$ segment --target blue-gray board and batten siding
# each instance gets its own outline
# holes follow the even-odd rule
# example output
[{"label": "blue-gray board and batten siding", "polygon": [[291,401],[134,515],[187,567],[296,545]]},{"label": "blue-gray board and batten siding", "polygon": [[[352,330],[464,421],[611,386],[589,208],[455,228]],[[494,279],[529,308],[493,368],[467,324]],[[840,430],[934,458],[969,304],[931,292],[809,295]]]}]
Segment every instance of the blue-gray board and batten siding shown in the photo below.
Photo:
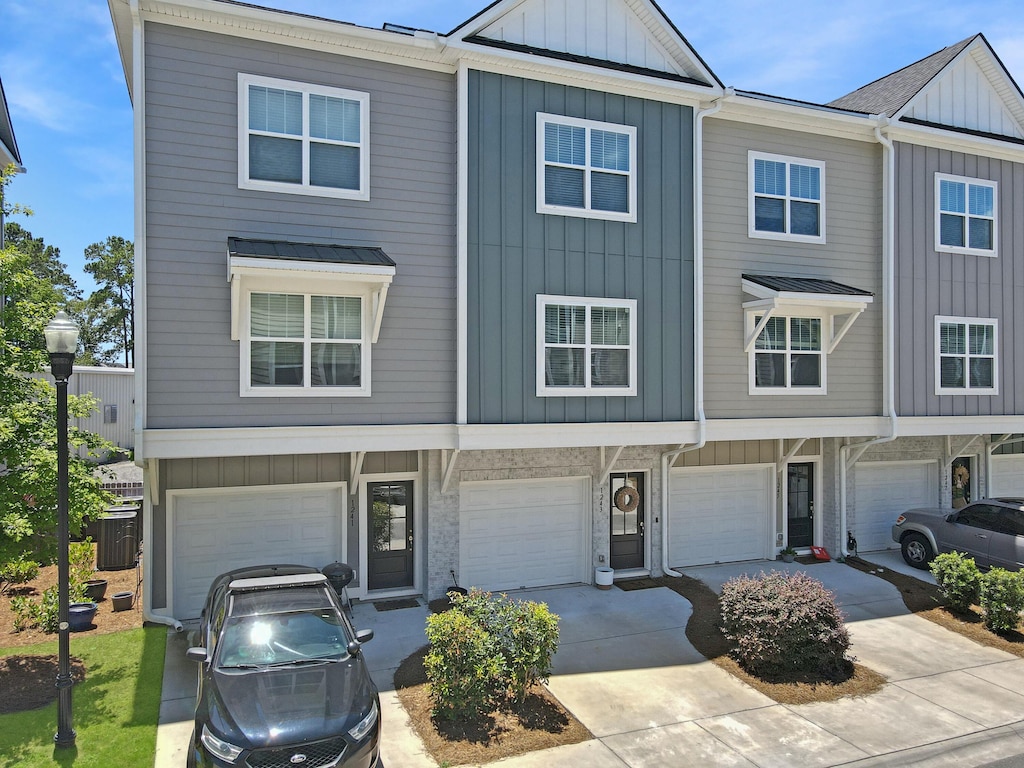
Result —
[{"label": "blue-gray board and batten siding", "polygon": [[[147,429],[372,424],[453,423],[456,404],[455,75],[165,25],[146,23],[146,177]],[[230,294],[226,274],[226,242],[232,237],[382,248],[397,264],[378,340],[372,350],[372,397],[239,397],[239,342],[230,340]],[[238,72],[367,92],[370,100],[370,200],[362,201],[238,189]]]},{"label": "blue-gray board and batten siding", "polygon": [[[689,420],[693,418],[693,113],[690,107],[471,70],[469,75],[468,244],[468,422],[473,423],[562,423]],[[536,298],[539,294],[638,300],[638,388],[636,397],[536,397]],[[540,112],[637,127],[638,217],[634,224],[536,213],[536,114]]]},{"label": "blue-gray board and batten siding", "polygon": [[[1024,411],[1024,337],[1024,216],[1024,164],[897,142],[895,346],[898,413],[904,416],[961,416],[1018,414]],[[994,318],[998,321],[997,377],[998,395],[935,395],[935,316],[939,316]],[[995,181],[998,185],[996,257],[940,252],[935,249],[935,173]]]}]

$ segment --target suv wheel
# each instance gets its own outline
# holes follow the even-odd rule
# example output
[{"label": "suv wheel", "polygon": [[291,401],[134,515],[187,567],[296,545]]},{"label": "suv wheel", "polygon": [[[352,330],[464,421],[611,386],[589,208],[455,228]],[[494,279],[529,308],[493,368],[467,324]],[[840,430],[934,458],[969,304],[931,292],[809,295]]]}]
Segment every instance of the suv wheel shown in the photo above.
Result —
[{"label": "suv wheel", "polygon": [[918,533],[909,533],[901,539],[901,547],[902,555],[906,563],[915,568],[926,570],[929,563],[935,555],[926,537]]}]

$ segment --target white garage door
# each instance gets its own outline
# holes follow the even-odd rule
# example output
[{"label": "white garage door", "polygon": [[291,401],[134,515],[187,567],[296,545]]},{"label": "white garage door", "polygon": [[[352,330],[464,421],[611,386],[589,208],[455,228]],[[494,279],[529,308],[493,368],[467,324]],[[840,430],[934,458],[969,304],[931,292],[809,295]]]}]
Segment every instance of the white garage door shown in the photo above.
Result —
[{"label": "white garage door", "polygon": [[585,522],[588,518],[590,485],[588,477],[488,482],[464,482],[460,484],[460,560],[459,585],[493,591],[581,582],[588,579],[585,554],[587,546]]},{"label": "white garage door", "polygon": [[991,463],[991,497],[1024,497],[1024,455],[993,455]]},{"label": "white garage door", "polygon": [[933,507],[938,505],[938,462],[881,462],[857,463],[855,471],[855,505],[852,530],[856,539],[859,553],[899,547],[891,538],[891,527],[900,513],[913,507]]},{"label": "white garage door", "polygon": [[322,567],[342,557],[342,489],[337,486],[291,486],[286,489],[274,486],[171,495],[173,576],[172,609],[175,617],[181,620],[198,617],[209,586],[216,575],[242,566],[275,563],[294,563]]},{"label": "white garage door", "polygon": [[681,566],[763,559],[769,556],[770,543],[769,524],[772,517],[774,491],[773,472],[771,466],[673,469],[670,475],[669,516],[669,566]]}]

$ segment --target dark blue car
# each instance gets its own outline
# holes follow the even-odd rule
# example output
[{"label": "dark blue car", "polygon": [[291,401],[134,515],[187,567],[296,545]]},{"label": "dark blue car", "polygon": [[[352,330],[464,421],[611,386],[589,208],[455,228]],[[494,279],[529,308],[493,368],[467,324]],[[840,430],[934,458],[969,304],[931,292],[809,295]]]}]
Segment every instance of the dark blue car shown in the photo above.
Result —
[{"label": "dark blue car", "polygon": [[301,768],[371,768],[379,763],[379,697],[362,657],[361,645],[372,638],[372,630],[355,631],[325,576],[312,567],[292,565],[270,565],[236,570],[214,579],[204,608],[199,634],[202,645],[188,649],[187,656],[201,664],[194,726],[188,757],[190,767]]}]

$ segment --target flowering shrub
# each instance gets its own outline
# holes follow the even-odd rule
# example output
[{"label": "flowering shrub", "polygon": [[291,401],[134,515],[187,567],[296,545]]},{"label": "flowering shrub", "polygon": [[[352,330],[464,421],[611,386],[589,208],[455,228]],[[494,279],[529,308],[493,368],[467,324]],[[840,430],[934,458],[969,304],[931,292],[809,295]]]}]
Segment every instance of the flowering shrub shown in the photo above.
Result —
[{"label": "flowering shrub", "polygon": [[776,572],[752,577],[733,578],[723,586],[720,603],[724,635],[738,645],[732,654],[749,673],[768,679],[784,679],[811,674],[829,679],[840,679],[848,674],[852,660],[846,656],[850,643],[848,633],[832,593],[805,573]]}]

